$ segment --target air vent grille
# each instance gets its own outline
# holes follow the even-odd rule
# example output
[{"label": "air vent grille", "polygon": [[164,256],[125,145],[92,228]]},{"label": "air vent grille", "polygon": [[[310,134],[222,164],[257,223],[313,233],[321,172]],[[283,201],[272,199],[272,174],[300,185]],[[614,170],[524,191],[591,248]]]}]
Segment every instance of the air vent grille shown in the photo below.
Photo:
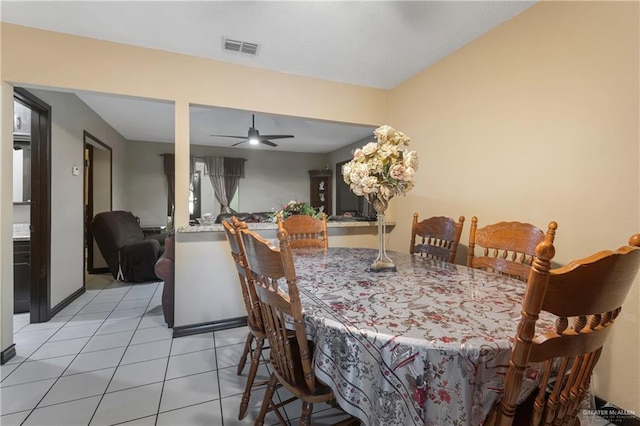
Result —
[{"label": "air vent grille", "polygon": [[227,51],[246,54],[254,56],[257,55],[260,46],[259,44],[243,41],[223,37],[223,49]]}]

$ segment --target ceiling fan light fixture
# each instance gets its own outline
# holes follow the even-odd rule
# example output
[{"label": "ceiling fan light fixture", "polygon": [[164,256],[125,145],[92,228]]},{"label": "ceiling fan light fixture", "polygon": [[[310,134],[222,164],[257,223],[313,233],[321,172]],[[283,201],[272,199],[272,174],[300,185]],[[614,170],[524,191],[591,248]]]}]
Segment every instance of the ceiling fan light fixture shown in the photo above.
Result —
[{"label": "ceiling fan light fixture", "polygon": [[276,148],[278,145],[271,141],[270,139],[275,139],[292,138],[295,136],[291,135],[274,134],[272,135],[260,135],[259,131],[255,127],[255,114],[252,114],[252,126],[248,130],[247,136],[233,135],[219,135],[213,134],[210,136],[231,138],[238,139],[245,139],[230,146],[234,147],[248,141],[252,145],[257,145],[261,143],[268,146]]},{"label": "ceiling fan light fixture", "polygon": [[[250,127],[248,131],[248,140],[251,145],[258,145],[259,143],[259,133],[254,127]],[[255,120],[252,125],[255,126]]]}]

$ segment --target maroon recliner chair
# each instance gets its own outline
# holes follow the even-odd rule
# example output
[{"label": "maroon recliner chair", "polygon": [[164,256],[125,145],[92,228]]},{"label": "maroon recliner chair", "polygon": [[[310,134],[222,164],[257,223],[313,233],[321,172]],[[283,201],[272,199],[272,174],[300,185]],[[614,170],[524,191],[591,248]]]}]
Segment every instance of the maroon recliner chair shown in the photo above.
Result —
[{"label": "maroon recliner chair", "polygon": [[165,321],[170,329],[174,324],[174,297],[175,275],[175,240],[174,231],[171,231],[165,239],[165,250],[163,254],[158,260],[155,265],[155,274],[164,281],[164,284],[162,296],[162,304]]}]

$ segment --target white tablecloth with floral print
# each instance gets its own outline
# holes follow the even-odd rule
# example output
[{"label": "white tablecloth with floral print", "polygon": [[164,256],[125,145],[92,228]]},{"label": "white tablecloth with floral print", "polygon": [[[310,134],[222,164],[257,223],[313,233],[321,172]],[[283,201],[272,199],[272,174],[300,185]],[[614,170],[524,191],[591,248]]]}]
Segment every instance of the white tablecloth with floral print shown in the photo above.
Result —
[{"label": "white tablecloth with floral print", "polygon": [[[318,377],[333,389],[340,405],[367,425],[480,425],[500,395],[508,363],[512,342],[520,316],[520,306],[526,284],[507,277],[465,267],[394,252],[388,253],[396,264],[398,272],[373,273],[367,270],[378,250],[349,248],[331,248],[327,251],[299,250],[295,252],[295,265],[309,336],[315,343],[315,370]],[[535,383],[538,371],[531,368],[524,374]]]}]

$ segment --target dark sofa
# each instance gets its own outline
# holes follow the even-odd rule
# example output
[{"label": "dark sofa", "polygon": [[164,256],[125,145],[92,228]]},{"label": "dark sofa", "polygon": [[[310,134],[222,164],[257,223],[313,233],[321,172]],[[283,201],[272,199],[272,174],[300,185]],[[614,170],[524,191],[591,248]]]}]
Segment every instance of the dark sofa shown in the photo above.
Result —
[{"label": "dark sofa", "polygon": [[256,212],[254,213],[223,213],[219,214],[216,218],[215,223],[220,224],[224,220],[230,220],[233,215],[239,220],[245,222],[251,223],[262,222],[269,222],[273,221],[273,212]]},{"label": "dark sofa", "polygon": [[124,211],[109,211],[96,214],[90,225],[90,229],[101,253],[105,260],[113,277],[124,281],[139,282],[158,280],[154,270],[156,261],[164,252],[164,245],[166,234],[160,234],[145,237],[137,217],[130,212]]}]

